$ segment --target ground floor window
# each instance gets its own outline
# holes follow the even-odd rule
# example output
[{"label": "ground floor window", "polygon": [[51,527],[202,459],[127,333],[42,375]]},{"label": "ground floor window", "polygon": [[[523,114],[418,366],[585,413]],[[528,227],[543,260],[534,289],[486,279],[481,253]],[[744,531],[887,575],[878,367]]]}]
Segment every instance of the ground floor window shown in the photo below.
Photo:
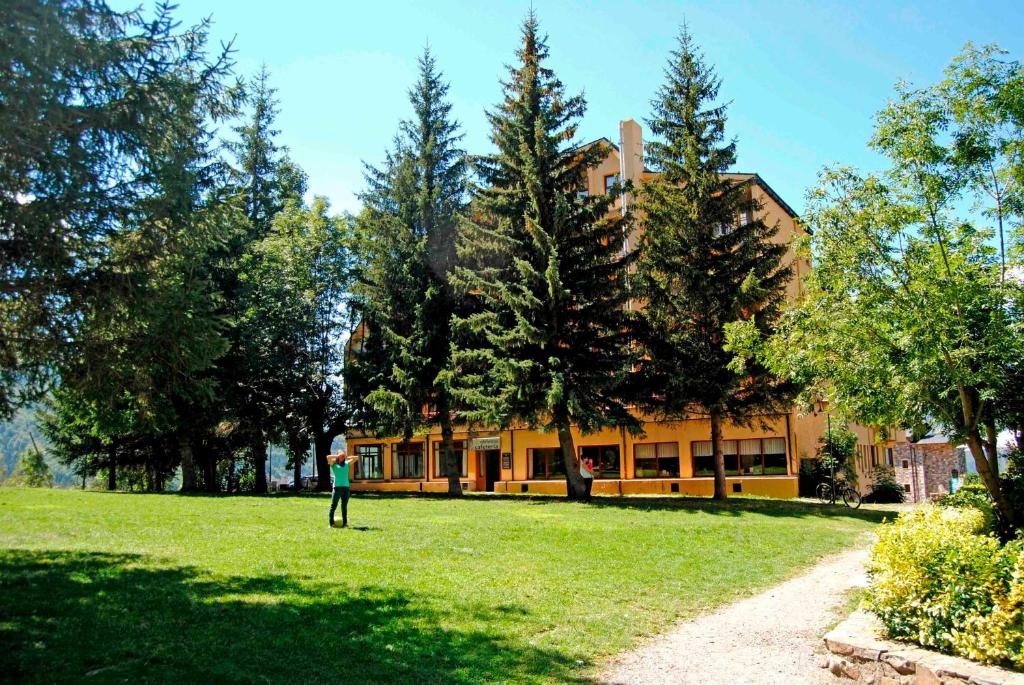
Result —
[{"label": "ground floor window", "polygon": [[634,469],[636,478],[667,477],[680,477],[680,468],[678,442],[665,442],[663,443],[643,443],[634,445]]},{"label": "ground floor window", "polygon": [[395,444],[392,448],[392,479],[421,479],[424,474],[424,442],[413,442],[409,443]]},{"label": "ground floor window", "polygon": [[589,459],[593,465],[593,470],[595,478],[621,478],[621,470],[620,449],[618,445],[603,445],[601,446],[584,446],[579,448],[581,459],[585,460]]},{"label": "ground floor window", "polygon": [[354,477],[358,479],[383,479],[383,446],[379,444],[375,445],[358,445],[355,449],[355,453],[359,458],[355,463],[355,468]]},{"label": "ground floor window", "polygon": [[[693,461],[693,476],[698,477],[714,476],[714,461],[712,441],[694,441],[691,445],[691,450]],[[737,444],[737,440],[722,440],[722,447],[726,475],[739,475]]]},{"label": "ground floor window", "polygon": [[[785,439],[780,437],[738,440],[723,440],[722,444],[726,475],[784,475],[788,474]],[[696,441],[692,443],[693,467],[694,476],[714,476],[714,462],[712,441]]]},{"label": "ground floor window", "polygon": [[560,447],[552,448],[533,448],[529,450],[530,479],[542,479],[565,478],[564,461],[562,457],[562,452]]},{"label": "ground floor window", "polygon": [[[453,448],[456,459],[460,465],[460,477],[464,478],[468,477],[468,458],[466,441],[462,440],[453,441]],[[440,478],[447,477],[447,473],[445,467],[441,450],[441,442],[433,442],[434,462],[434,477]]]}]

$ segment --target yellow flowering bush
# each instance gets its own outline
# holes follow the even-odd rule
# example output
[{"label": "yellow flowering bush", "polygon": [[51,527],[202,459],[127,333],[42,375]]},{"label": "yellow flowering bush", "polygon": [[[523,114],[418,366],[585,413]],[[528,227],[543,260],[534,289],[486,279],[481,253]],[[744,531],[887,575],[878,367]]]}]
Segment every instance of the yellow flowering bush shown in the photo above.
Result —
[{"label": "yellow flowering bush", "polygon": [[1016,540],[1002,549],[1002,555],[1009,566],[1009,577],[995,577],[989,583],[993,598],[993,606],[987,614],[972,615],[968,617],[963,628],[952,630],[953,647],[957,653],[972,659],[994,663],[1009,662],[1018,668],[1024,668],[1024,542]]},{"label": "yellow flowering bush", "polygon": [[986,514],[971,507],[953,508],[926,506],[903,514],[893,523],[882,526],[869,565],[871,582],[868,594],[868,606],[879,618],[891,637],[909,640],[925,646],[990,663],[1008,662],[1024,667],[1024,542],[1013,542],[1004,547],[989,533]]}]

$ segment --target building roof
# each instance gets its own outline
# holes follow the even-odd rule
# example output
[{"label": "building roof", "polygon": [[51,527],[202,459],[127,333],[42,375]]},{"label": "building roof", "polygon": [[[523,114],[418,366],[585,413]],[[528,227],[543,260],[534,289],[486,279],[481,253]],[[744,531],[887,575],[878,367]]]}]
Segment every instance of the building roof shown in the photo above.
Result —
[{"label": "building roof", "polygon": [[919,445],[926,444],[948,444],[951,442],[950,437],[940,432],[938,433],[930,433],[920,440],[915,443]]}]

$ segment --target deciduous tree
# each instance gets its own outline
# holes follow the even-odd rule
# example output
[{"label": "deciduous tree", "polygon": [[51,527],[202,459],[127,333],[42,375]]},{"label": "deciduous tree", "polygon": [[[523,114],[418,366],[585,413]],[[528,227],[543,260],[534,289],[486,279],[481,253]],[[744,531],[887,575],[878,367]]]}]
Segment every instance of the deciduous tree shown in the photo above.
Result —
[{"label": "deciduous tree", "polygon": [[814,231],[806,247],[815,267],[806,282],[806,297],[787,316],[780,332],[761,353],[775,368],[811,386],[824,387],[851,416],[870,424],[911,426],[933,422],[966,443],[1004,524],[1011,529],[1023,521],[1004,492],[998,475],[997,440],[1000,419],[1012,413],[1024,351],[1019,270],[1021,211],[1019,204],[1024,93],[1024,69],[995,48],[967,48],[948,68],[945,80],[924,89],[898,84],[896,96],[878,115],[872,147],[890,160],[887,171],[866,175],[845,167],[825,169],[809,198],[808,224]]}]

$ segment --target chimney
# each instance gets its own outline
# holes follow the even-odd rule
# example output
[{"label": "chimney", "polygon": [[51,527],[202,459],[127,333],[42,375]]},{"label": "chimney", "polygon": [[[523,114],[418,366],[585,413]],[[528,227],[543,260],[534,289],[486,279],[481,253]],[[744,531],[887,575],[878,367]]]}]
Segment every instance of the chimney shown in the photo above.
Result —
[{"label": "chimney", "polygon": [[643,147],[641,127],[632,119],[620,121],[620,153],[622,164],[623,181],[631,181],[638,184],[643,168]]}]

